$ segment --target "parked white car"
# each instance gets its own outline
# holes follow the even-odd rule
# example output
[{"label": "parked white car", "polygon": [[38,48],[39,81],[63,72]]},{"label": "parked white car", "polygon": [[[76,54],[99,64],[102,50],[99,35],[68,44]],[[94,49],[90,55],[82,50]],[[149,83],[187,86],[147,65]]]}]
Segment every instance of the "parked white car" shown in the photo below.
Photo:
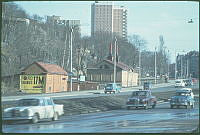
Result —
[{"label": "parked white car", "polygon": [[185,82],[184,81],[180,79],[181,80],[175,80],[175,88],[180,87],[185,87]]},{"label": "parked white car", "polygon": [[47,119],[58,120],[59,116],[63,115],[64,114],[63,109],[63,105],[58,105],[53,102],[52,98],[48,97],[35,97],[37,98],[32,98],[20,99],[18,102],[18,106],[5,109],[4,108],[3,116],[3,120],[5,121],[24,120],[30,120],[31,123],[36,123],[40,120],[43,119]]}]

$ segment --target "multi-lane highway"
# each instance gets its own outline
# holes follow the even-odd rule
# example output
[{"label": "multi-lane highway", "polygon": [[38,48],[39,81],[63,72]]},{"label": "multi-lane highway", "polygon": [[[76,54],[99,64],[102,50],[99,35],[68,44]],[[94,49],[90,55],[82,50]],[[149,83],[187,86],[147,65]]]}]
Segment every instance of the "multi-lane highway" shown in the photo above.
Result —
[{"label": "multi-lane highway", "polygon": [[[198,127],[199,123],[199,100],[198,93],[195,96],[195,109],[188,108],[190,109],[185,109],[184,107],[177,109],[171,109],[168,101],[159,102],[155,109],[150,109],[146,110],[142,109],[136,109],[126,110],[124,105],[122,109],[103,112],[76,115],[68,116],[63,116],[57,121],[51,122],[53,121],[42,121],[36,124],[30,124],[22,122],[17,122],[10,124],[3,124],[2,126],[3,132],[8,133],[101,133],[147,133],[189,133]],[[171,85],[166,86],[168,85],[160,87],[156,87],[152,90],[154,94],[165,93],[169,91],[173,91],[177,90]],[[87,94],[83,95],[59,96],[53,98],[57,98],[55,99],[64,98],[84,97],[97,96],[105,96],[105,94],[100,91],[100,94],[92,94],[88,92]],[[127,89],[121,93],[116,94],[125,94],[129,93],[134,89]],[[112,96],[112,94],[106,94],[106,96]],[[198,88],[198,85],[193,86]]]},{"label": "multi-lane highway", "polygon": [[3,132],[8,133],[97,133],[101,132],[112,133],[176,133],[174,132],[183,133],[187,133],[191,132],[198,126],[199,118],[199,109],[198,107],[199,105],[197,101],[194,109],[187,109],[183,108],[175,109],[169,109],[169,103],[162,103],[158,105],[155,109],[147,109],[149,110],[137,109],[127,110],[125,109],[103,112],[87,114],[68,116],[63,117],[58,121],[54,122],[48,121],[43,121],[37,124],[14,123],[11,125],[3,125]]}]

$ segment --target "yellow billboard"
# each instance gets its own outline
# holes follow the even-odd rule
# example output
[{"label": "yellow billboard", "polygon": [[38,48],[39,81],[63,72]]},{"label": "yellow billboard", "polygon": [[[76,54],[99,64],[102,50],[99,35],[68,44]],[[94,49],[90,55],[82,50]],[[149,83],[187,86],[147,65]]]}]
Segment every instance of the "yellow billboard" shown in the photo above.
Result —
[{"label": "yellow billboard", "polygon": [[20,75],[20,90],[22,90],[26,92],[27,93],[42,93],[43,89],[44,90],[46,82],[45,77],[44,75]]}]

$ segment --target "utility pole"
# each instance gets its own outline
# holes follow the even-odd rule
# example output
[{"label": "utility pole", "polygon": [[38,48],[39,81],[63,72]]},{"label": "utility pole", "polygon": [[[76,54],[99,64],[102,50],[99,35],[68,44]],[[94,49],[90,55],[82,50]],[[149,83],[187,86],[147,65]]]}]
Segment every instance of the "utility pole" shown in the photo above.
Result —
[{"label": "utility pole", "polygon": [[187,59],[187,78],[189,78],[189,67],[188,56]]},{"label": "utility pole", "polygon": [[139,87],[141,84],[141,51],[140,53],[141,49],[140,51],[141,47],[140,49],[140,42],[139,44]]},{"label": "utility pole", "polygon": [[78,48],[78,59],[77,57],[78,61],[77,72],[77,83],[78,83],[77,87],[77,91],[79,91],[79,82],[80,82],[79,78],[79,74],[80,60],[80,48]]},{"label": "utility pole", "polygon": [[175,79],[176,81],[176,76],[177,68],[176,55],[176,49],[175,52]]},{"label": "utility pole", "polygon": [[182,62],[182,55],[180,55],[181,57],[181,79],[183,79],[182,76],[182,67],[183,69]]},{"label": "utility pole", "polygon": [[64,64],[65,60],[64,61],[65,58],[67,46],[66,44],[67,40],[67,29],[66,31],[65,44],[64,55],[63,55],[62,68],[64,68]]},{"label": "utility pole", "polygon": [[154,73],[155,81],[155,85],[156,83],[157,74],[156,61],[156,46],[155,49],[155,73],[154,71],[155,75]]},{"label": "utility pole", "polygon": [[115,36],[115,48],[114,61],[114,83],[116,83],[116,46],[117,38]]},{"label": "utility pole", "polygon": [[[170,62],[169,61],[169,57],[168,60],[168,79],[169,77],[169,66]],[[168,51],[168,58],[169,56],[169,49]]]},{"label": "utility pole", "polygon": [[[70,71],[72,74],[72,36],[73,28],[71,26],[71,30],[70,33],[71,31],[70,35],[71,39],[70,42],[71,40],[70,44],[70,48],[71,52],[70,53],[71,62]],[[72,93],[73,88],[72,90],[72,77],[71,75],[70,82],[70,90]]]}]

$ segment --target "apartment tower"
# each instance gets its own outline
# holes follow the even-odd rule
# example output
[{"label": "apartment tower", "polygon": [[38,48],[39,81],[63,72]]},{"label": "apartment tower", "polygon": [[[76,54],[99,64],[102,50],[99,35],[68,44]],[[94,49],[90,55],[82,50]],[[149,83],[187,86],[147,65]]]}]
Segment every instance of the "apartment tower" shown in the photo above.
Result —
[{"label": "apartment tower", "polygon": [[110,2],[105,2],[107,3],[100,2],[96,2],[91,5],[91,36],[94,36],[98,34],[105,33],[105,32],[110,34],[114,33],[113,34],[126,39],[127,37],[127,10],[122,6],[117,6],[112,4],[114,3]]}]

